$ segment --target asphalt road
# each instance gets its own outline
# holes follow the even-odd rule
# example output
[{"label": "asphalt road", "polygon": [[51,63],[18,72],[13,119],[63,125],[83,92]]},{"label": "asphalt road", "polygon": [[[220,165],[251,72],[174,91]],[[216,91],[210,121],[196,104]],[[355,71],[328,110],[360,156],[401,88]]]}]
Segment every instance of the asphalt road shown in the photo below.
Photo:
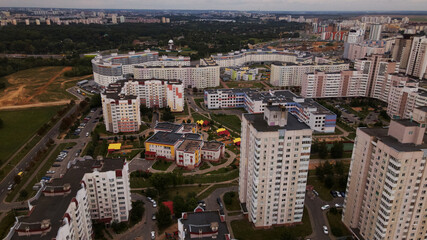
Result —
[{"label": "asphalt road", "polygon": [[139,170],[146,171],[144,170],[149,170],[154,163],[156,161],[143,160],[145,159],[139,158],[134,158],[129,164],[129,171],[131,172]]},{"label": "asphalt road", "polygon": [[133,193],[131,193],[131,199],[137,201],[137,200],[141,200],[144,202],[145,212],[144,216],[142,222],[143,220],[142,226],[138,226],[130,231],[126,232],[123,236],[120,236],[121,239],[126,240],[132,240],[138,237],[142,237],[143,240],[150,240],[151,238],[151,231],[156,231],[156,237],[157,235],[156,221],[152,219],[152,215],[157,212],[157,209],[153,208],[152,203],[148,201],[146,197],[139,194]]},{"label": "asphalt road", "polygon": [[[328,204],[332,207],[336,203],[343,204],[345,198],[334,198],[333,201],[328,202],[324,201],[315,195],[311,191],[306,193],[305,201],[305,205],[307,208],[311,217],[311,221],[313,232],[312,237],[309,239],[316,240],[326,240],[330,239],[331,233],[331,229],[328,223],[326,215],[326,211],[321,210],[321,207]],[[328,235],[324,234],[323,230],[323,226],[327,226],[329,231]]]},{"label": "asphalt road", "polygon": [[[210,211],[219,210],[220,208],[219,204],[217,203],[217,199],[225,193],[231,191],[238,191],[238,186],[229,186],[231,187],[219,188],[217,189],[213,192],[207,198],[203,199],[205,201],[206,205],[206,210]],[[224,204],[224,203],[221,199],[223,206]]]}]

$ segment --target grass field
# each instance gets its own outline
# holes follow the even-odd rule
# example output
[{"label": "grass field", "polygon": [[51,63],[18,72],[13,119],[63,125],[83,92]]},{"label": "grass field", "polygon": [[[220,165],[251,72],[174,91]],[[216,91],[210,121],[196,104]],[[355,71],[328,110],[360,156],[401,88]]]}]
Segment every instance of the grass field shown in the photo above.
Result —
[{"label": "grass field", "polygon": [[233,195],[231,204],[228,204],[224,202],[226,201],[222,201],[225,203],[225,206],[228,211],[236,211],[241,209],[240,207],[240,203],[239,199],[238,194],[237,192],[234,192],[234,197]]},{"label": "grass field", "polygon": [[155,162],[152,166],[153,169],[164,171],[168,169],[167,168],[173,163],[169,161],[161,161],[159,160]]},{"label": "grass field", "polygon": [[177,194],[185,199],[189,193],[193,193],[197,194],[202,191],[208,187],[209,186],[206,185],[202,186],[197,186],[179,187],[171,188],[167,189],[168,195],[168,199],[172,200]]},{"label": "grass field", "polygon": [[13,225],[15,221],[15,215],[13,211],[9,211],[6,216],[0,221],[0,238],[3,239],[8,233],[10,229]]},{"label": "grass field", "polygon": [[198,196],[198,199],[204,199],[214,192],[216,189],[221,188],[233,186],[238,184],[235,182],[232,183],[228,184],[216,184],[211,187],[204,192]]},{"label": "grass field", "polygon": [[211,114],[212,119],[227,127],[228,127],[238,133],[242,132],[241,131],[241,120],[235,115],[216,114]]},{"label": "grass field", "polygon": [[330,230],[332,234],[336,237],[350,236],[352,235],[345,226],[342,222],[341,219],[342,215],[339,213],[332,213],[330,210],[326,215],[331,229]]},{"label": "grass field", "polygon": [[12,110],[8,110],[0,111],[0,117],[3,121],[3,128],[0,129],[0,161],[3,163],[27,141],[34,135],[41,126],[49,121],[51,117],[55,115],[62,106],[54,106],[52,107],[34,108],[26,109]]},{"label": "grass field", "polygon": [[282,235],[286,232],[288,232],[296,237],[306,237],[312,233],[311,223],[309,219],[308,212],[305,208],[304,210],[302,224],[291,227],[274,227],[270,229],[262,230],[264,229],[255,230],[252,225],[247,219],[232,221],[231,225],[235,238],[241,240],[249,240],[268,239],[275,240],[282,239]]},{"label": "grass field", "polygon": [[20,105],[44,102],[63,101],[73,99],[76,97],[66,91],[66,89],[72,86],[77,82],[83,79],[86,79],[90,76],[74,77],[70,78],[63,75],[66,71],[71,70],[71,67],[57,66],[51,66],[47,67],[41,67],[24,70],[11,74],[0,79],[7,82],[7,87],[4,91],[0,92],[0,106]]},{"label": "grass field", "polygon": [[225,84],[230,88],[261,88],[265,87],[262,83],[258,82],[246,81],[230,81]]},{"label": "grass field", "polygon": [[194,100],[199,107],[204,108],[205,108],[204,103],[204,98],[195,98]]}]

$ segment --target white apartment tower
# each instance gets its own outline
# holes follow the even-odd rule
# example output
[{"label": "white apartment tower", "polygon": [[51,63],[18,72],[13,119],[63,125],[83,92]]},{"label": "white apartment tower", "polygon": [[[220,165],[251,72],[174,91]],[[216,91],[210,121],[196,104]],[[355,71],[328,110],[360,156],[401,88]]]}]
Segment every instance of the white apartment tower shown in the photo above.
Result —
[{"label": "white apartment tower", "polygon": [[312,131],[309,126],[301,122],[294,116],[283,106],[274,106],[268,105],[263,113],[255,114],[244,114],[242,120],[241,151],[241,158],[239,174],[239,197],[244,209],[247,209],[249,221],[257,227],[270,227],[274,225],[285,225],[298,223],[302,221],[311,143]]},{"label": "white apartment tower", "polygon": [[420,79],[425,78],[427,78],[427,37],[423,36],[424,37],[414,37],[412,43],[412,45],[409,58],[407,67],[406,74],[416,77]]},{"label": "white apartment tower", "polygon": [[358,235],[358,239],[380,240],[391,239],[421,240],[427,238],[427,217],[426,213],[427,203],[427,170],[426,166],[427,146],[425,137],[427,110],[426,106],[413,110],[412,119],[392,120],[388,128],[358,128],[347,184],[347,189],[342,220],[346,226]]},{"label": "white apartment tower", "polygon": [[381,37],[382,25],[380,24],[372,24],[370,28],[370,32],[369,39],[375,41],[377,41],[381,39]]}]

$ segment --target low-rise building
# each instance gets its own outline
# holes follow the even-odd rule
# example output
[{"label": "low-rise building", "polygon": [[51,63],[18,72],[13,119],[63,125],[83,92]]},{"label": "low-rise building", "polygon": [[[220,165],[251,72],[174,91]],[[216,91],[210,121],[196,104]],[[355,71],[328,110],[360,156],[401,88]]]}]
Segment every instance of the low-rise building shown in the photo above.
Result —
[{"label": "low-rise building", "polygon": [[220,213],[219,211],[204,211],[200,208],[196,208],[194,212],[186,212],[182,213],[182,217],[178,221],[178,236],[180,240],[203,239],[211,239],[226,240],[230,240],[231,238],[227,225],[225,221],[225,215]]},{"label": "low-rise building", "polygon": [[210,89],[204,91],[204,102],[208,109],[235,108],[242,107],[250,113],[260,113],[264,112],[265,108],[268,104],[286,106],[290,112],[295,115],[298,119],[306,123],[314,130],[320,132],[335,132],[336,115],[332,112],[311,99],[305,99],[287,90],[271,91],[262,92],[255,89]]}]

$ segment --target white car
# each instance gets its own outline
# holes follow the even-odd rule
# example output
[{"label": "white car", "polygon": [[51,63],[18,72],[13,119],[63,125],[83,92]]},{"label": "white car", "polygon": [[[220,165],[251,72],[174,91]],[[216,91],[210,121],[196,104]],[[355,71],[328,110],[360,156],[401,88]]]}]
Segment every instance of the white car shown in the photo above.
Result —
[{"label": "white car", "polygon": [[155,239],[155,231],[151,231],[151,239],[155,240],[153,239]]},{"label": "white car", "polygon": [[336,203],[335,206],[335,208],[343,208],[343,205],[341,204]]},{"label": "white car", "polygon": [[328,236],[329,232],[327,226],[326,227],[324,224],[323,229],[324,234],[327,234]]},{"label": "white car", "polygon": [[56,172],[52,170],[50,170],[46,172],[48,173],[46,174],[54,174]]},{"label": "white car", "polygon": [[157,206],[156,202],[154,200],[153,202],[153,207],[156,208]]},{"label": "white car", "polygon": [[339,197],[339,198],[343,196],[339,193],[341,192],[336,191],[337,197]]},{"label": "white car", "polygon": [[330,208],[330,205],[325,205],[321,207],[322,210],[326,210]]}]

